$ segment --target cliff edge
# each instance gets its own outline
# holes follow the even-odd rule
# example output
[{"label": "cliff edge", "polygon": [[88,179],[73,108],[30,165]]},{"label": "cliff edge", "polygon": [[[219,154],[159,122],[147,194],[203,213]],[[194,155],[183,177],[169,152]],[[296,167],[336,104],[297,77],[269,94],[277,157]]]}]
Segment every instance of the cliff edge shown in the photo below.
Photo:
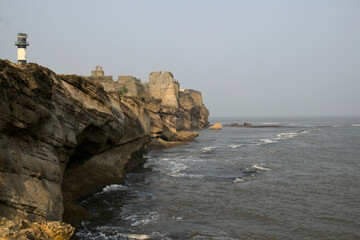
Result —
[{"label": "cliff edge", "polygon": [[106,91],[100,83],[75,75],[58,75],[46,68],[33,63],[22,65],[17,65],[5,60],[0,60],[0,211],[0,215],[11,220],[18,218],[34,221],[65,221],[75,226],[89,215],[77,202],[80,198],[97,191],[109,184],[123,181],[126,168],[137,157],[141,157],[143,150],[149,145],[162,147],[194,139],[198,133],[183,131],[192,128],[200,129],[207,126],[208,111],[199,99],[186,92],[179,92],[177,100],[178,106],[162,104],[162,99],[143,97],[122,96],[116,91]]}]

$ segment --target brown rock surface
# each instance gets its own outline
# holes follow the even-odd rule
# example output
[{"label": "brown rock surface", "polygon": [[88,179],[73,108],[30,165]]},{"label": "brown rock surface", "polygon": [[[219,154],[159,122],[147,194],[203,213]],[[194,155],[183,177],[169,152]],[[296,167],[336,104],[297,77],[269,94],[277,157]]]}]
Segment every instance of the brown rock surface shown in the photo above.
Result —
[{"label": "brown rock surface", "polygon": [[53,222],[31,222],[27,220],[17,217],[11,221],[5,218],[0,218],[0,239],[6,240],[27,239],[47,240],[51,239],[58,240],[69,240],[74,233],[75,228],[70,225],[65,223],[52,221]]},{"label": "brown rock surface", "polygon": [[[131,160],[141,155],[142,150],[153,137],[165,147],[171,145],[182,144],[194,138],[196,134],[181,132],[185,129],[207,127],[208,110],[203,106],[188,104],[186,108],[164,106],[159,99],[145,99],[137,97],[120,97],[116,92],[106,92],[100,84],[75,75],[57,75],[48,69],[33,63],[21,65],[14,64],[0,59],[0,204],[0,215],[11,220],[18,217],[32,221],[65,221],[75,225],[88,216],[87,212],[77,204],[78,199],[102,189],[105,185],[123,181],[126,168]],[[168,136],[173,142],[164,141]]]},{"label": "brown rock surface", "polygon": [[209,128],[211,130],[222,130],[222,124],[220,123],[216,123]]}]

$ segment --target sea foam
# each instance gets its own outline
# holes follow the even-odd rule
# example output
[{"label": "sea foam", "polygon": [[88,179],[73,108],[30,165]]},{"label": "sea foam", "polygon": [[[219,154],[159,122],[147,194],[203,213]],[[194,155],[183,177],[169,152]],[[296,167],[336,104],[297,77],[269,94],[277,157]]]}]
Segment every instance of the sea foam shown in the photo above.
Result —
[{"label": "sea foam", "polygon": [[136,219],[134,223],[131,224],[131,227],[138,227],[140,226],[149,224],[149,223],[158,221],[158,220],[160,216],[157,212],[152,212],[143,219],[137,219],[140,217],[137,215],[130,216],[126,218],[125,219],[125,220],[129,220],[129,219],[133,220]]},{"label": "sea foam", "polygon": [[202,153],[207,153],[211,152],[214,148],[213,146],[208,146],[210,147],[206,147],[202,148]]},{"label": "sea foam", "polygon": [[289,133],[283,133],[277,134],[277,139],[281,140],[284,139],[294,138],[295,137],[299,135],[296,133],[291,132]]},{"label": "sea foam", "polygon": [[109,185],[103,188],[102,192],[99,193],[107,192],[116,191],[125,190],[129,189],[125,186],[120,184],[113,184]]},{"label": "sea foam", "polygon": [[251,167],[262,171],[268,171],[272,169],[268,168],[267,168],[257,164],[255,164]]},{"label": "sea foam", "polygon": [[237,178],[232,182],[236,183],[240,182],[244,182],[245,180],[241,178]]},{"label": "sea foam", "polygon": [[246,144],[240,144],[236,145],[230,145],[230,147],[234,149],[237,148],[248,145]]},{"label": "sea foam", "polygon": [[352,126],[356,127],[360,127],[360,124],[352,124]]}]

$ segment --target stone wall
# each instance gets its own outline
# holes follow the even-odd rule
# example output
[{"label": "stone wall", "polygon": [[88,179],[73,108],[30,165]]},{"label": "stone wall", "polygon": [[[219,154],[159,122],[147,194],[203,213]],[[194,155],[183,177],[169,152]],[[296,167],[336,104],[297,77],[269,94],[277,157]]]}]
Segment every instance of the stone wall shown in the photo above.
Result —
[{"label": "stone wall", "polygon": [[179,85],[174,80],[173,74],[170,72],[164,71],[166,72],[156,71],[158,72],[154,72],[150,73],[149,80],[149,95],[155,98],[161,99],[162,100],[162,104],[163,106],[174,107],[178,108],[179,107],[178,102],[178,93]]},{"label": "stone wall", "polygon": [[156,99],[161,99],[161,105],[165,107],[172,107],[176,108],[183,107],[203,107],[202,95],[201,92],[190,89],[180,89],[180,85],[178,81],[174,80],[174,77],[172,73],[167,71],[156,71],[149,74],[149,82],[141,82],[132,76],[118,76],[116,83],[111,76],[105,76],[101,66],[97,66],[95,71],[92,71],[92,76],[87,78],[95,81],[103,85],[104,89],[108,92],[113,92],[120,93],[125,96],[129,96],[133,97],[140,96],[145,96],[152,97]]},{"label": "stone wall", "polygon": [[126,96],[139,96],[144,90],[144,89],[143,85],[132,76],[118,76],[118,79],[116,83],[120,86],[120,88],[126,87],[127,91],[128,92],[123,94]]},{"label": "stone wall", "polygon": [[103,71],[101,66],[97,65],[99,66],[96,66],[95,70],[91,72],[91,76],[94,77],[104,77],[104,71]]}]

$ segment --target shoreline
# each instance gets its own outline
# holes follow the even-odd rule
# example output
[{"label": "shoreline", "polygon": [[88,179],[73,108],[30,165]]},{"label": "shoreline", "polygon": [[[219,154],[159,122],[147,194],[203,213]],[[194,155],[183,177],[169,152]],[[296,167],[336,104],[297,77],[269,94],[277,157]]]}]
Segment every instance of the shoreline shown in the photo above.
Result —
[{"label": "shoreline", "polygon": [[[4,167],[0,175],[0,199],[4,204],[0,204],[0,215],[11,220],[19,218],[33,222],[54,221],[65,222],[78,226],[84,218],[89,217],[87,211],[77,204],[79,199],[97,192],[107,185],[124,181],[125,172],[131,167],[133,160],[140,155],[151,141],[157,147],[183,145],[199,136],[192,130],[207,128],[209,112],[202,103],[201,93],[197,91],[183,91],[177,95],[179,83],[175,83],[171,74],[166,74],[171,77],[165,81],[174,82],[172,99],[179,103],[178,107],[164,105],[161,99],[127,96],[111,91],[105,91],[101,83],[74,75],[57,75],[49,69],[32,63],[22,65],[14,64],[6,60],[0,60],[0,94],[5,97],[1,98],[0,109],[3,114],[0,117],[0,146],[7,146],[0,149],[0,165]],[[166,77],[160,73],[155,77]]]}]

